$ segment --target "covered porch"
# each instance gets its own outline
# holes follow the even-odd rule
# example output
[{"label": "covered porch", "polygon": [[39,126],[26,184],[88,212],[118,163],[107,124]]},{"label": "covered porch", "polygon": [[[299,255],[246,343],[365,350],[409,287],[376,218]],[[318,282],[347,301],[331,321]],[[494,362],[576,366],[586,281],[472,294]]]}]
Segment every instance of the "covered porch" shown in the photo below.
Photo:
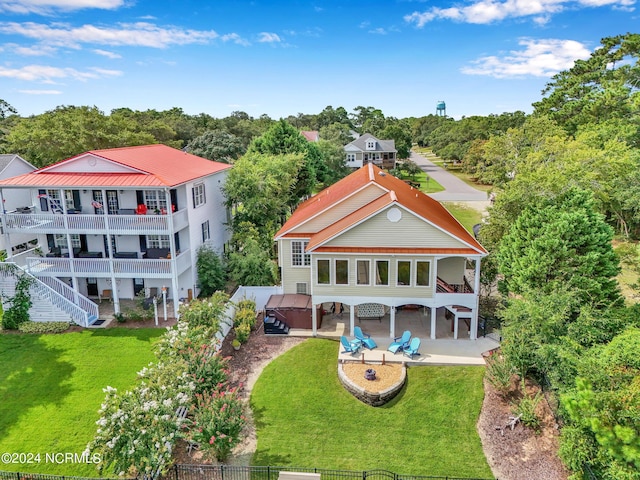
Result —
[{"label": "covered porch", "polygon": [[[395,313],[395,335],[400,336],[405,330],[409,330],[413,336],[421,339],[420,355],[410,358],[400,353],[392,353],[386,349],[393,341],[389,334],[390,322],[390,314],[387,307],[387,313],[379,319],[375,318],[360,321],[355,317],[355,325],[360,326],[364,333],[370,335],[378,346],[373,351],[363,347],[356,356],[348,353],[339,353],[339,359],[346,361],[362,360],[363,354],[365,362],[379,363],[383,360],[390,362],[405,362],[409,364],[454,365],[485,365],[483,354],[500,347],[498,339],[491,336],[482,337],[472,340],[469,333],[470,322],[459,320],[457,340],[455,337],[455,321],[444,307],[436,309],[436,323],[435,339],[432,338],[431,325],[431,312],[426,306],[398,308]],[[331,313],[332,304],[324,303],[323,310],[327,312],[323,317],[321,327],[317,329],[317,337],[338,339],[343,335],[353,339],[350,329],[350,313],[349,306],[345,305],[342,312]],[[312,329],[290,329],[289,335],[297,336],[313,336]],[[337,342],[338,353],[342,351]]]}]

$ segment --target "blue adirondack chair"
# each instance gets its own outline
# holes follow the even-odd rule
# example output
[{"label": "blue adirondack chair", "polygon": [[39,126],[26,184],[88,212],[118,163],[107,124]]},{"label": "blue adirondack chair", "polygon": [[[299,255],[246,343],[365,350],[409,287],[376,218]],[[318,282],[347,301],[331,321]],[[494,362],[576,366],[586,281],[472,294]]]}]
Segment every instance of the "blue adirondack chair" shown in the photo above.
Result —
[{"label": "blue adirondack chair", "polygon": [[420,355],[418,351],[420,344],[421,343],[419,338],[417,337],[413,337],[415,338],[412,338],[409,345],[404,347],[403,350],[403,354],[408,356],[411,358],[415,355]]},{"label": "blue adirondack chair", "polygon": [[354,329],[355,338],[363,345],[371,350],[377,347],[377,345],[374,340],[370,336],[370,335],[363,332],[360,326],[355,326]]},{"label": "blue adirondack chair", "polygon": [[407,330],[408,331],[404,331],[401,337],[395,337],[393,342],[389,345],[388,350],[396,354],[399,350],[403,350],[405,346],[408,346],[411,339],[411,332]]},{"label": "blue adirondack chair", "polygon": [[341,336],[340,340],[343,348],[345,350],[340,353],[348,353],[355,354],[358,352],[362,345],[359,341],[355,340],[348,340],[346,336]]}]

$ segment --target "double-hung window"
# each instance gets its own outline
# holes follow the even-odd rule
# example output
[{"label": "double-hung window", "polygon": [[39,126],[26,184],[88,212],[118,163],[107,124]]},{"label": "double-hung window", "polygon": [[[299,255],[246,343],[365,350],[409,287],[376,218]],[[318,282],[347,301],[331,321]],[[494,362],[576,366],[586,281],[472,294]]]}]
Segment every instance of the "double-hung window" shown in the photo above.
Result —
[{"label": "double-hung window", "polygon": [[148,209],[152,212],[156,212],[166,211],[167,206],[166,197],[162,191],[158,190],[144,190],[144,197],[145,203]]},{"label": "double-hung window", "polygon": [[205,242],[209,240],[210,240],[210,233],[209,220],[208,220],[201,224],[202,230],[202,241]]},{"label": "double-hung window", "polygon": [[308,244],[308,241],[300,241],[296,240],[291,242],[291,252],[292,266],[310,266],[310,254],[305,252],[305,250]]},{"label": "double-hung window", "polygon": [[146,235],[146,243],[148,248],[170,248],[170,237],[167,235]]},{"label": "double-hung window", "polygon": [[194,209],[206,203],[205,188],[204,182],[203,183],[195,184],[192,190],[193,203]]}]

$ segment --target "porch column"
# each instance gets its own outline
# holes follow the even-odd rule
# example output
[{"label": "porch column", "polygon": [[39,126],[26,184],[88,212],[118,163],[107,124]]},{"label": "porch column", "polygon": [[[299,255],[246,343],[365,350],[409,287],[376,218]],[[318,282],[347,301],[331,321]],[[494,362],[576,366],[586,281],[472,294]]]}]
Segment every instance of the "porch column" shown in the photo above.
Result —
[{"label": "porch column", "polygon": [[477,339],[478,320],[479,308],[479,300],[480,278],[480,270],[481,260],[479,256],[475,262],[474,294],[475,296],[475,308],[473,309],[471,321],[470,338],[472,341]]},{"label": "porch column", "polygon": [[108,212],[108,200],[105,188],[101,189],[103,217],[105,228],[105,235],[107,247],[105,254],[108,258],[109,271],[112,288],[112,299],[115,313],[120,313],[120,301],[118,289],[118,284],[115,276],[115,272],[113,263],[114,255],[112,236],[110,232],[110,220],[107,216]]},{"label": "porch column", "polygon": [[391,338],[395,338],[395,317],[396,307],[391,305],[390,310],[390,336]]},{"label": "porch column", "polygon": [[317,305],[313,303],[312,304],[312,336],[315,337],[317,336]]},{"label": "porch column", "polygon": [[168,224],[170,245],[170,251],[171,257],[170,261],[172,289],[173,290],[172,297],[174,312],[174,317],[179,319],[179,301],[180,295],[178,281],[177,257],[178,253],[176,248],[173,218],[173,214],[171,206],[171,198],[169,189],[166,187],[164,191],[165,195],[165,199],[167,206],[167,211],[166,216],[168,220]]},{"label": "porch column", "polygon": [[437,309],[434,305],[430,307],[431,313],[431,327],[430,338],[434,340],[436,339],[436,323]]},{"label": "porch column", "polygon": [[349,317],[350,319],[350,336],[354,336],[355,322],[355,305],[350,305]]},{"label": "porch column", "polygon": [[13,258],[12,249],[9,232],[7,227],[6,216],[5,216],[7,212],[4,205],[5,201],[3,194],[3,190],[0,188],[0,207],[2,215],[2,220],[1,224],[5,241],[6,251],[7,256],[6,257],[6,261],[12,261]]}]

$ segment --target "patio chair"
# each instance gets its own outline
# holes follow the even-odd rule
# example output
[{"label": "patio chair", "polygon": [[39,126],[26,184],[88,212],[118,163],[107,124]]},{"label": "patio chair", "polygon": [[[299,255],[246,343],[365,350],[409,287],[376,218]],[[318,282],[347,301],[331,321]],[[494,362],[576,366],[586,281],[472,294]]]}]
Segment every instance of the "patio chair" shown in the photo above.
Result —
[{"label": "patio chair", "polygon": [[377,347],[377,345],[370,335],[363,332],[360,326],[355,326],[354,329],[355,338],[364,346],[372,350]]},{"label": "patio chair", "polygon": [[408,356],[411,358],[415,355],[420,355],[418,351],[420,344],[421,343],[419,338],[417,337],[413,337],[409,345],[404,347],[403,350],[403,354]]},{"label": "patio chair", "polygon": [[345,350],[340,353],[348,353],[355,354],[358,352],[362,345],[359,341],[355,340],[348,340],[346,336],[342,335],[340,340],[342,345]]},{"label": "patio chair", "polygon": [[411,332],[408,330],[404,331],[401,337],[395,337],[393,342],[389,345],[388,350],[395,354],[400,350],[403,350],[405,346],[408,346],[411,339]]}]

